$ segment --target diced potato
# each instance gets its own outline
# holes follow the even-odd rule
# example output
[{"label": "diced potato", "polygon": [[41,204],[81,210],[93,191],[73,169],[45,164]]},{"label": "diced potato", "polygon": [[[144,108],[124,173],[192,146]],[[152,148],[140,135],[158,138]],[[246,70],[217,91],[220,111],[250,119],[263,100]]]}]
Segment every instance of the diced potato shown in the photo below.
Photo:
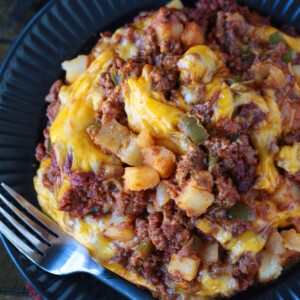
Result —
[{"label": "diced potato", "polygon": [[201,244],[201,247],[200,254],[202,262],[208,264],[217,262],[219,257],[219,247],[218,243],[214,242],[215,243],[205,243]]},{"label": "diced potato", "polygon": [[290,203],[299,199],[300,195],[300,190],[299,186],[292,181],[288,179],[285,179],[280,185],[276,191],[271,195],[271,200],[277,204],[281,204]]},{"label": "diced potato", "polygon": [[287,249],[292,250],[296,250],[294,251],[300,252],[300,234],[295,231],[297,230],[293,229],[288,229],[290,230],[285,230],[281,231],[281,235],[283,238],[283,244]]},{"label": "diced potato", "polygon": [[171,199],[170,194],[167,189],[168,187],[164,180],[161,180],[157,187],[156,194],[156,203],[161,207],[167,203]]},{"label": "diced potato", "polygon": [[153,146],[142,149],[142,153],[144,157],[144,165],[151,167],[156,170],[159,174],[161,178],[166,178],[170,176],[174,170],[176,165],[176,158],[174,153],[166,148],[162,146]]},{"label": "diced potato", "polygon": [[90,61],[90,60],[89,56],[85,55],[78,55],[77,57],[71,60],[64,61],[62,64],[62,68],[66,71],[66,80],[70,83],[74,82],[80,74],[82,74],[88,66]]},{"label": "diced potato", "polygon": [[144,160],[141,150],[141,146],[140,148],[137,144],[137,138],[133,136],[132,136],[128,145],[121,147],[117,155],[121,160],[123,162],[131,166],[141,166],[143,163],[143,158]]},{"label": "diced potato", "polygon": [[181,9],[184,7],[181,1],[179,0],[173,0],[169,2],[166,6],[170,8],[174,8]]},{"label": "diced potato", "polygon": [[190,22],[186,24],[181,36],[181,39],[185,47],[185,49],[187,49],[193,46],[198,45],[204,44],[205,40],[205,38],[203,30],[194,22]]},{"label": "diced potato", "polygon": [[103,235],[113,240],[117,240],[121,242],[126,242],[132,240],[135,236],[135,232],[132,225],[132,218],[129,216],[116,216],[114,213],[111,217],[109,225],[102,231]]},{"label": "diced potato", "polygon": [[147,166],[139,166],[137,167],[126,167],[125,169],[125,173],[123,177],[125,181],[125,190],[139,191],[142,190],[153,188],[158,184],[160,180],[158,172],[152,168]]},{"label": "diced potato", "polygon": [[299,234],[300,232],[300,218],[298,217],[294,218],[292,220],[293,226],[294,224],[295,229]]},{"label": "diced potato", "polygon": [[186,212],[189,217],[194,216],[199,216],[206,212],[207,208],[213,203],[214,199],[214,195],[211,193],[207,191],[198,189],[197,187],[190,185],[186,185],[179,195],[175,200],[176,204],[182,209],[186,211]]},{"label": "diced potato", "polygon": [[291,63],[289,63],[288,66],[291,73],[291,74],[295,76],[296,80],[295,88],[296,87],[296,85],[299,90],[300,78],[300,64],[296,65],[291,65]]},{"label": "diced potato", "polygon": [[230,231],[225,229],[219,225],[207,219],[202,218],[204,219],[199,219],[197,225],[198,229],[202,231],[203,233],[213,236],[222,246],[226,247],[226,244],[232,239],[232,235]]},{"label": "diced potato", "polygon": [[272,253],[264,249],[261,253],[262,258],[261,265],[258,271],[258,277],[261,282],[266,282],[274,279],[278,277],[280,274],[282,270],[281,264],[281,260],[279,255],[272,254]]},{"label": "diced potato", "polygon": [[234,261],[241,255],[246,252],[250,252],[253,256],[255,255],[262,250],[266,242],[266,240],[259,234],[253,231],[249,230],[244,232],[240,235],[238,237],[232,238],[230,242],[226,245],[226,249],[230,250],[231,259]]},{"label": "diced potato", "polygon": [[293,174],[300,171],[300,143],[295,143],[294,145],[290,146],[288,145],[281,147],[279,152],[275,158],[276,162],[276,164],[280,167]]},{"label": "diced potato", "polygon": [[149,131],[144,129],[137,135],[136,142],[139,147],[144,148],[152,146],[156,145],[155,144],[155,142],[151,135],[150,135]]},{"label": "diced potato", "polygon": [[116,240],[122,242],[126,242],[131,240],[135,237],[135,233],[132,227],[125,223],[121,223],[121,224],[115,226],[113,225],[108,226],[103,232],[103,235],[113,240]]},{"label": "diced potato", "polygon": [[227,274],[217,275],[212,277],[208,270],[204,270],[201,275],[202,290],[205,294],[206,295],[217,295],[215,294],[220,293],[224,296],[229,296],[235,291],[238,289],[238,283],[236,279],[229,274]]},{"label": "diced potato", "polygon": [[274,254],[282,254],[285,252],[285,248],[283,244],[283,240],[284,241],[282,236],[277,230],[270,234],[270,235],[266,243],[265,248],[270,252]]},{"label": "diced potato", "polygon": [[198,270],[200,263],[200,258],[196,257],[197,256],[189,257],[183,257],[179,254],[176,253],[171,256],[171,259],[168,267],[168,271],[169,273],[178,275],[178,274],[184,279],[188,281],[192,280],[197,276]]},{"label": "diced potato", "polygon": [[281,69],[277,67],[272,65],[269,70],[269,74],[265,81],[265,83],[266,87],[273,88],[281,89],[284,88],[287,83],[287,81],[285,75]]},{"label": "diced potato", "polygon": [[175,38],[175,39],[179,39],[181,34],[183,30],[183,26],[184,25],[179,22],[173,21],[175,22],[168,22],[162,21],[159,17],[159,13],[157,18],[153,19],[152,24],[152,26],[155,30],[158,42],[161,43],[163,40]]},{"label": "diced potato", "polygon": [[104,124],[102,124],[99,130],[94,137],[94,142],[95,144],[108,150],[114,154],[117,154],[120,148],[128,143],[129,143],[131,135],[130,132],[127,127],[124,126],[119,123],[114,119],[113,120]]},{"label": "diced potato", "polygon": [[201,80],[205,83],[209,83],[212,79],[214,75],[224,64],[222,59],[217,52],[211,50],[208,46],[204,45],[197,45],[188,49],[182,57],[178,62],[177,65],[180,72],[180,80],[184,81],[197,81]]}]

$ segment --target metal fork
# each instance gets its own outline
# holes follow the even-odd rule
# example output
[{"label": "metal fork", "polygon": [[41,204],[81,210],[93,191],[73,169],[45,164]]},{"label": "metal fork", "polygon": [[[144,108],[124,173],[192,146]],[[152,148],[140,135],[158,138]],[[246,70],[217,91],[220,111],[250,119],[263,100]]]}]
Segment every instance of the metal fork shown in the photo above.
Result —
[{"label": "metal fork", "polygon": [[58,275],[65,275],[78,272],[83,272],[88,273],[99,279],[100,281],[117,290],[130,299],[134,300],[147,299],[154,299],[149,293],[139,288],[96,263],[91,257],[87,248],[82,245],[67,234],[53,221],[3,182],[1,185],[16,201],[20,207],[19,209],[1,193],[0,198],[5,205],[0,205],[0,232],[22,253],[37,266],[50,273]]}]

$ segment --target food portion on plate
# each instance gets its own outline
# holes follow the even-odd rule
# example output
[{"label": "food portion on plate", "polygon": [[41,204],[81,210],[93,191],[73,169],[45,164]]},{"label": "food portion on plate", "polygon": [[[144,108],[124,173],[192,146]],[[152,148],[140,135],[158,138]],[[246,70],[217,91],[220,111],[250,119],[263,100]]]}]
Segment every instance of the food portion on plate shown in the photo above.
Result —
[{"label": "food portion on plate", "polygon": [[280,30],[271,26],[269,20],[229,0],[198,0],[193,8],[183,6],[180,1],[175,0],[160,9],[141,13],[132,22],[113,32],[103,32],[89,55],[80,55],[61,64],[66,73],[65,80],[56,80],[46,98],[48,123],[44,131],[45,140],[36,148],[36,157],[41,162],[34,182],[41,208],[67,232],[90,249],[91,255],[102,265],[139,286],[148,288],[154,296],[163,299],[204,299],[222,296],[228,297],[247,288],[256,282],[266,282],[279,277],[284,267],[298,259],[300,250],[300,39],[292,28],[285,26]]}]

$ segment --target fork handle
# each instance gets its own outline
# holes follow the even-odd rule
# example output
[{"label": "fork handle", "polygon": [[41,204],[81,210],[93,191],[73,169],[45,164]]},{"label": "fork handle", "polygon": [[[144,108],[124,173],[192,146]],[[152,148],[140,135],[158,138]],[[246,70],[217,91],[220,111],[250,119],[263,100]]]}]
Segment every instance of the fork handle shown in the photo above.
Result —
[{"label": "fork handle", "polygon": [[123,278],[106,269],[104,269],[104,270],[101,277],[102,282],[106,284],[114,289],[118,291],[121,291],[121,294],[132,300],[153,300],[153,296],[147,291],[135,285]]},{"label": "fork handle", "polygon": [[109,270],[97,264],[97,267],[93,269],[89,269],[88,272],[105,284],[117,291],[128,298],[128,299],[135,300],[152,300],[154,299],[152,295],[147,291],[140,288],[132,283],[121,277]]}]

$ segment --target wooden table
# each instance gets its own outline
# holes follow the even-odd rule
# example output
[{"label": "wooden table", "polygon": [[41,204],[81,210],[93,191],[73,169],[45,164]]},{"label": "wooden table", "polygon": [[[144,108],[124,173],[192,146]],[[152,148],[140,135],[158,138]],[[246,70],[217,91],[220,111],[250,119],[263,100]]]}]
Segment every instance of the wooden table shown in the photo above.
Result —
[{"label": "wooden table", "polygon": [[0,274],[0,299],[13,300],[21,299],[24,300],[32,300],[32,296],[31,298],[28,294],[28,290],[26,288],[26,283],[24,279],[9,257],[2,243],[0,241],[0,267],[1,265]]},{"label": "wooden table", "polygon": [[[12,44],[23,28],[34,15],[48,0],[0,0],[0,66]],[[32,300],[33,298],[28,295],[28,291],[26,288],[26,281],[13,263],[0,240],[0,300],[4,299],[7,300],[15,300],[19,299],[26,300]]]}]

